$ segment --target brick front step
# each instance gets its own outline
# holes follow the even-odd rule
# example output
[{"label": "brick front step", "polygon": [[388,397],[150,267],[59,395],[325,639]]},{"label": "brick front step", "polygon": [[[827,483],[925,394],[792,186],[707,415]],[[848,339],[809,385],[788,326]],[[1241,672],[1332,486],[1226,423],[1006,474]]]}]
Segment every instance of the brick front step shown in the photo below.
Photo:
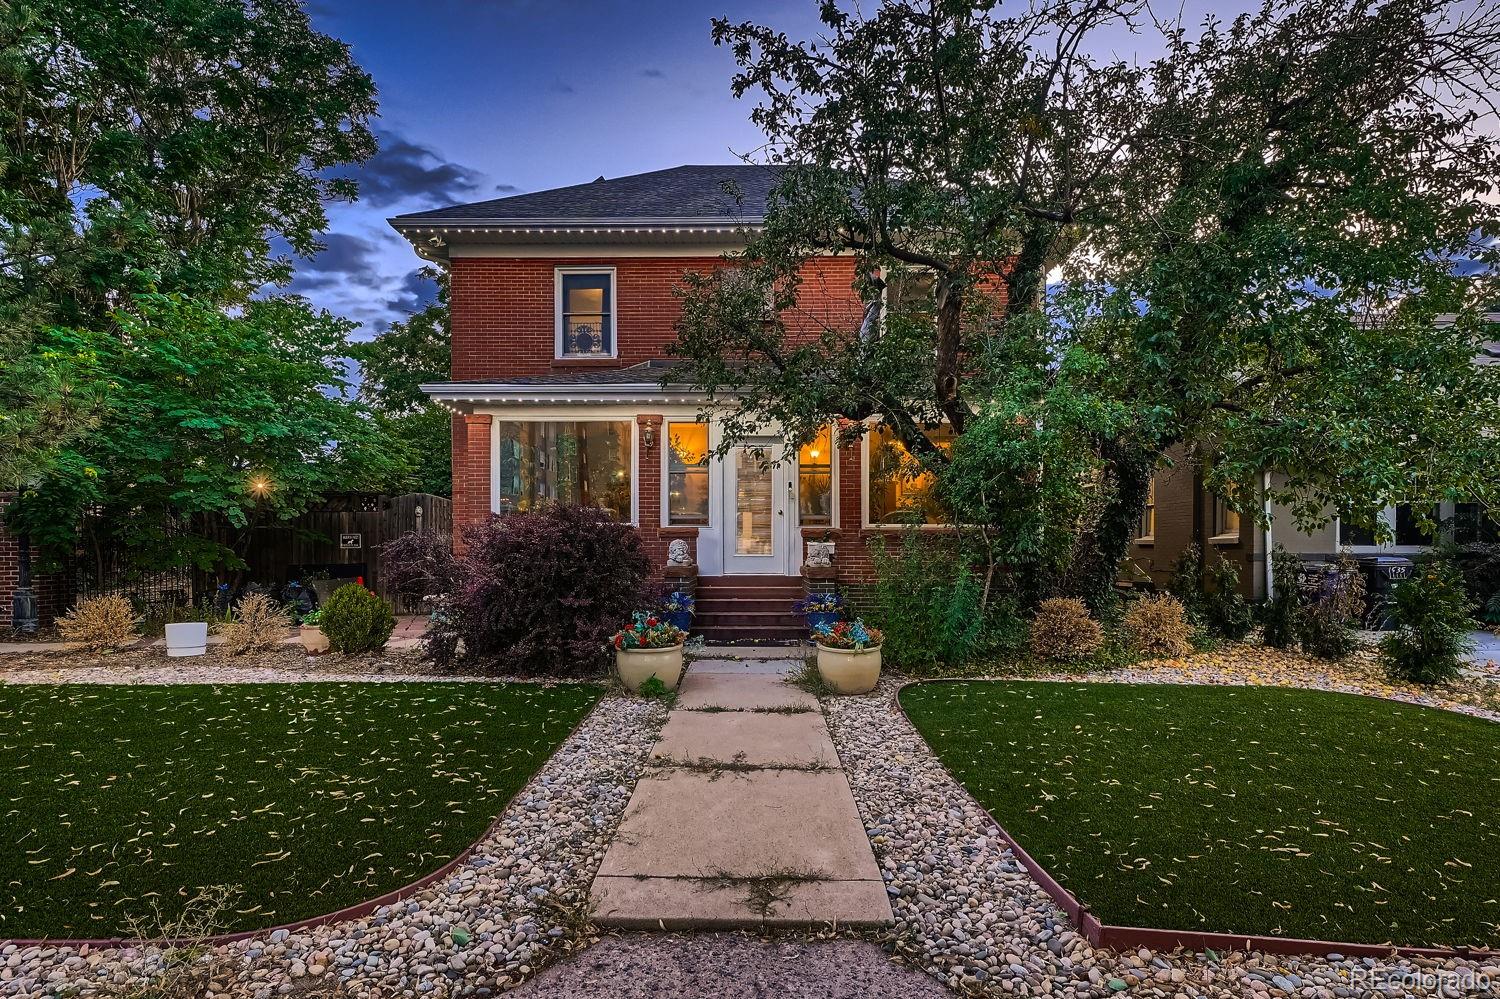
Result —
[{"label": "brick front step", "polygon": [[691,634],[701,635],[707,640],[715,642],[726,642],[755,640],[778,641],[803,639],[807,637],[806,627],[726,625],[699,626],[696,622]]},{"label": "brick front step", "polygon": [[697,598],[696,610],[701,617],[720,613],[751,612],[792,614],[791,605],[801,597],[800,593],[791,597],[778,596],[770,597],[728,597],[716,593]]}]

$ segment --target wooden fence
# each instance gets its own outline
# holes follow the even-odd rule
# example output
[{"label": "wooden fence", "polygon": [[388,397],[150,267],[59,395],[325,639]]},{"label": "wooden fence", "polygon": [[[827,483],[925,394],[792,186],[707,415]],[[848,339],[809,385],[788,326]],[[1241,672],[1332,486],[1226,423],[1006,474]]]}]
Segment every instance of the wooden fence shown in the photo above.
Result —
[{"label": "wooden fence", "polygon": [[245,557],[250,566],[245,577],[256,582],[278,584],[313,573],[325,573],[332,578],[363,578],[367,586],[389,598],[382,584],[379,546],[411,531],[451,534],[452,524],[452,500],[432,494],[415,493],[398,496],[366,495],[331,496],[324,504],[289,522],[257,529]]}]

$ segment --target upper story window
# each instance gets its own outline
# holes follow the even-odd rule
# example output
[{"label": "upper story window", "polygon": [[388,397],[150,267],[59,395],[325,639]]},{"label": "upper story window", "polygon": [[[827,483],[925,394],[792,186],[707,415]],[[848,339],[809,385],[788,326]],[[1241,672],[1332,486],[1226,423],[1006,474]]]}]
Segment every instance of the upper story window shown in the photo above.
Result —
[{"label": "upper story window", "polygon": [[556,357],[561,358],[609,358],[615,356],[614,314],[615,304],[615,272],[613,268],[559,268],[556,273]]}]

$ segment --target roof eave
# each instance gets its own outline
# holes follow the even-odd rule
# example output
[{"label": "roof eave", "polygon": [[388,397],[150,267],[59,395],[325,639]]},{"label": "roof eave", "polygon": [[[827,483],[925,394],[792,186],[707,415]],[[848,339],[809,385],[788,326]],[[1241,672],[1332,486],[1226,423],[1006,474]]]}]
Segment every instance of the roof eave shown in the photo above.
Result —
[{"label": "roof eave", "polygon": [[483,404],[490,403],[551,405],[657,403],[702,404],[713,401],[708,395],[688,385],[664,387],[655,382],[623,384],[581,384],[571,385],[473,382],[423,383],[420,390],[435,402],[446,404]]}]

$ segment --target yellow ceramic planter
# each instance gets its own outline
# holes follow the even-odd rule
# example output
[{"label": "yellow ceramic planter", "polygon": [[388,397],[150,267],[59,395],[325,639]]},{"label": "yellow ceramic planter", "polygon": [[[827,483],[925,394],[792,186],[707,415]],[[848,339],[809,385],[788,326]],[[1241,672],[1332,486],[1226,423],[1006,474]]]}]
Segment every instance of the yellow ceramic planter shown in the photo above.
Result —
[{"label": "yellow ceramic planter", "polygon": [[679,643],[673,647],[656,649],[616,649],[617,667],[622,682],[634,693],[651,677],[656,676],[667,689],[676,689],[683,670],[683,644]]},{"label": "yellow ceramic planter", "polygon": [[881,651],[879,646],[858,650],[832,648],[819,643],[817,647],[817,665],[820,677],[827,686],[841,694],[860,694],[872,691],[878,682],[881,664]]}]

